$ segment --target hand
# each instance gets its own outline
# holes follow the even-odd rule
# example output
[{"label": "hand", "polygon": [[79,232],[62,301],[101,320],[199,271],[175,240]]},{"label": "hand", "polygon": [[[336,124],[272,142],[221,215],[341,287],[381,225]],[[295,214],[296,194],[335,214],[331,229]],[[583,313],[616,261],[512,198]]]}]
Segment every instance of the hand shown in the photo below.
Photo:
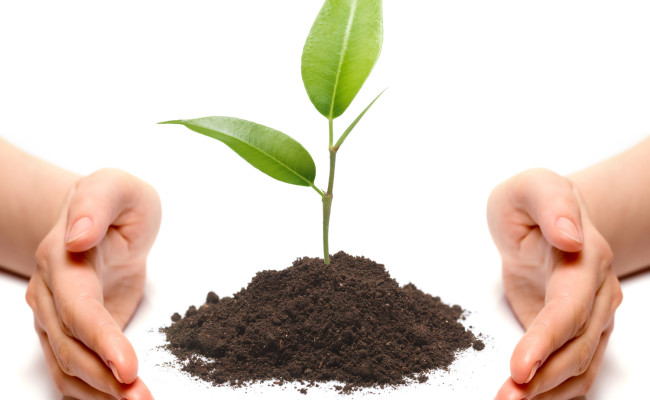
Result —
[{"label": "hand", "polygon": [[153,188],[128,174],[115,170],[102,170],[78,180],[67,196],[55,225],[40,244],[36,253],[37,267],[29,282],[26,298],[34,313],[35,325],[45,356],[48,367],[59,391],[64,395],[82,399],[153,399],[146,386],[137,376],[138,363],[134,349],[122,332],[136,309],[143,294],[145,280],[146,258],[159,228],[161,210],[158,196]]},{"label": "hand", "polygon": [[510,364],[510,376],[497,394],[496,399],[569,399],[586,394],[593,383],[602,362],[605,349],[614,325],[614,312],[623,299],[619,283],[611,267],[612,253],[608,244],[591,222],[588,212],[579,192],[570,180],[547,170],[531,170],[515,176],[494,189],[488,202],[488,222],[492,236],[502,257],[503,279],[506,296],[513,310],[526,332],[514,349]]}]

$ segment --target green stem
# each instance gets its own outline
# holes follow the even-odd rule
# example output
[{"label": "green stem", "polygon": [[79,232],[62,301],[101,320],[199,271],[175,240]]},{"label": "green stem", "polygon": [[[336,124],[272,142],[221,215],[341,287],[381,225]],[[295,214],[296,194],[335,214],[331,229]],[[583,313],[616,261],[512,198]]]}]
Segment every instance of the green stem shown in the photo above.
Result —
[{"label": "green stem", "polygon": [[321,197],[324,196],[324,193],[313,184],[311,184],[311,186]]},{"label": "green stem", "polygon": [[332,196],[326,194],[323,198],[323,237],[324,257],[324,261],[326,265],[330,265],[329,254],[329,246],[328,242],[329,226],[330,214],[331,210]]},{"label": "green stem", "polygon": [[327,190],[323,196],[323,236],[324,258],[325,264],[329,265],[330,262],[329,257],[329,226],[331,210],[331,206],[333,198],[333,192],[336,157],[336,149],[332,147],[333,141],[333,120],[329,119],[329,137],[330,167],[328,185]]},{"label": "green stem", "polygon": [[329,148],[332,148],[333,144],[333,119],[329,119]]},{"label": "green stem", "polygon": [[334,149],[330,148],[329,153],[330,151],[330,171],[327,191],[326,194],[331,196],[333,195],[334,177],[335,171],[336,157],[337,151]]}]

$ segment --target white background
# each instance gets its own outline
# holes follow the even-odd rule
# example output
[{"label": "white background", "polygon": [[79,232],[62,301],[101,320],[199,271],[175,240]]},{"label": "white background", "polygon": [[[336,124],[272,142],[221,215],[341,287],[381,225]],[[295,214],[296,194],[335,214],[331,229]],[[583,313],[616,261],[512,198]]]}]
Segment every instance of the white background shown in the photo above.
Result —
[{"label": "white background", "polygon": [[[485,204],[491,188],[511,175],[531,167],[547,167],[565,175],[636,144],[650,132],[650,6],[647,2],[555,1],[400,1],[385,1],[385,41],[379,62],[349,110],[334,125],[339,134],[380,90],[389,88],[353,132],[339,153],[331,229],[331,250],[366,256],[384,264],[399,283],[415,282],[419,288],[472,311],[468,323],[489,337],[485,351],[466,353],[449,373],[438,374],[426,384],[381,394],[384,398],[492,398],[509,373],[509,355],[522,332],[504,300],[500,280],[500,261],[485,224]],[[321,256],[321,203],[314,190],[278,183],[249,166],[222,144],[181,127],[155,125],[159,121],[223,114],[253,120],[290,134],[310,151],[316,162],[318,187],[327,185],[327,121],[311,106],[299,76],[303,42],[322,3],[316,0],[109,1],[24,1],[0,4],[0,136],[38,156],[82,174],[107,166],[124,169],[153,184],[163,198],[163,226],[149,260],[149,279],[144,300],[127,332],[140,356],[140,374],[157,398],[254,398],[261,393],[280,398],[305,398],[293,389],[234,390],[207,387],[158,364],[166,357],[154,348],[162,342],[156,328],[168,323],[171,313],[202,303],[209,289],[226,296],[245,286],[257,270],[286,268],[297,256]],[[3,399],[58,399],[45,366],[24,297],[26,282],[0,272],[0,377]],[[644,328],[650,296],[650,275],[644,273],[623,281],[625,298],[601,373],[590,399],[632,398],[646,392],[648,350]],[[335,398],[335,393],[310,389],[309,397]]]}]

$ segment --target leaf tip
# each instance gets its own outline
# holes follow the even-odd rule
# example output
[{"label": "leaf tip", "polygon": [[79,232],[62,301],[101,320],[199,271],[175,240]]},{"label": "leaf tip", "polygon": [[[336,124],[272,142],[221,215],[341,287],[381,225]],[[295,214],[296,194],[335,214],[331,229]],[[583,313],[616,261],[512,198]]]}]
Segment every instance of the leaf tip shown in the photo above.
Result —
[{"label": "leaf tip", "polygon": [[183,120],[172,120],[168,121],[159,122],[156,124],[183,124]]}]

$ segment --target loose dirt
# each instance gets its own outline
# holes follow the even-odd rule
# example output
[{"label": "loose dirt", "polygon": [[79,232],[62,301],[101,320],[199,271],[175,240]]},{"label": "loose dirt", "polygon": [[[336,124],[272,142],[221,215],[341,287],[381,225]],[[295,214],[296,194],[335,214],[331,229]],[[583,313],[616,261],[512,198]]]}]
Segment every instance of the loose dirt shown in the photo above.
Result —
[{"label": "loose dirt", "polygon": [[269,381],[273,383],[302,382],[301,393],[307,393],[307,387],[330,381],[340,381],[339,391],[346,392],[366,387],[393,386],[426,381],[428,371],[448,368],[459,352],[472,348],[482,351],[484,343],[461,324],[464,311],[459,305],[447,306],[438,298],[424,293],[411,283],[401,287],[389,275],[383,266],[363,257],[355,257],[339,252],[331,258],[329,267],[319,258],[300,258],[285,270],[258,272],[247,287],[230,297],[219,298],[214,292],[208,293],[205,304],[197,308],[191,305],[183,317],[176,312],[172,317],[172,325],[161,329],[168,341],[167,347],[178,359],[183,370],[194,376],[217,385],[224,384],[239,386],[258,381]]}]

